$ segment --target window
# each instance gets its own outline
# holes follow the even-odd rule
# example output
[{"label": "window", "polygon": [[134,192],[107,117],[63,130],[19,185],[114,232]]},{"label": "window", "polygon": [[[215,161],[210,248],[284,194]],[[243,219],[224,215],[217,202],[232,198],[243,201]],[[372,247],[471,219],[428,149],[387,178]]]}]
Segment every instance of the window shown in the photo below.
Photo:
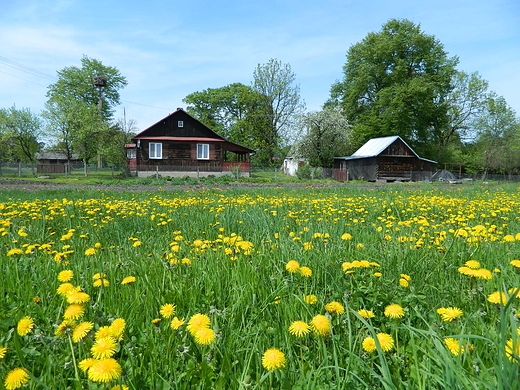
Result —
[{"label": "window", "polygon": [[136,157],[136,149],[134,148],[130,149],[127,149],[127,158],[130,159],[135,159]]},{"label": "window", "polygon": [[197,159],[209,159],[209,144],[197,144]]},{"label": "window", "polygon": [[162,159],[162,143],[150,143],[149,146],[149,158],[152,159]]},{"label": "window", "polygon": [[178,126],[179,128],[183,127],[183,121],[178,121]]}]

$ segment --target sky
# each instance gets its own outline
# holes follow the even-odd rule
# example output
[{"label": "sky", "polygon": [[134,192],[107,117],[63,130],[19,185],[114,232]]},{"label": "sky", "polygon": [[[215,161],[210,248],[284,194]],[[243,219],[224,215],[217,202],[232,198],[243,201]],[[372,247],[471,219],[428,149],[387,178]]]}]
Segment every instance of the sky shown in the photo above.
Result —
[{"label": "sky", "polygon": [[428,1],[406,0],[320,0],[207,1],[195,0],[144,1],[98,0],[0,0],[0,108],[28,108],[37,115],[43,110],[49,85],[56,81],[57,72],[66,67],[81,66],[80,60],[84,55],[116,68],[127,78],[128,85],[120,91],[121,105],[116,108],[115,117],[135,120],[140,132],[186,104],[182,101],[188,94],[237,82],[251,85],[255,68],[273,58],[291,65],[308,111],[318,111],[329,96],[331,84],[341,79],[349,47],[360,42],[369,32],[378,32],[389,19],[407,19],[419,25],[424,33],[435,36],[448,54],[459,58],[458,69],[467,73],[478,72],[489,84],[489,89],[504,97],[510,106],[520,115],[520,0],[446,0]]}]

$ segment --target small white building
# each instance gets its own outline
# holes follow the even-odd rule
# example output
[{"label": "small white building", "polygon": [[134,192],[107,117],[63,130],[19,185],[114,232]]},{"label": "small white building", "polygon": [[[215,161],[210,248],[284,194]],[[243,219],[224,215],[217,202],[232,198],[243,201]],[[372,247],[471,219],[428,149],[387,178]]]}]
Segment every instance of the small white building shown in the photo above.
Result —
[{"label": "small white building", "polygon": [[285,175],[296,176],[296,171],[307,162],[305,159],[301,158],[291,157],[289,156],[285,158],[282,166],[282,170]]}]

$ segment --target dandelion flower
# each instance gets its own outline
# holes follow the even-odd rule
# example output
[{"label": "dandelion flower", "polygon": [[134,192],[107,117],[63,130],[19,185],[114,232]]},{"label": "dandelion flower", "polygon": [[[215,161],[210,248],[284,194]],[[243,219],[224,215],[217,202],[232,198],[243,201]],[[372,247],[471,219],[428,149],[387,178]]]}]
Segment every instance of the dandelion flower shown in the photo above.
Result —
[{"label": "dandelion flower", "polygon": [[271,348],[266,350],[262,358],[262,364],[264,368],[270,371],[276,369],[284,367],[286,363],[285,354],[276,348]]},{"label": "dandelion flower", "polygon": [[84,372],[88,370],[94,363],[98,361],[97,359],[91,358],[88,358],[84,359],[78,363],[78,367]]},{"label": "dandelion flower", "polygon": [[316,304],[317,303],[317,299],[316,295],[306,295],[304,299],[305,303],[312,305]]},{"label": "dandelion flower", "polygon": [[514,345],[513,341],[514,340],[510,339],[506,341],[505,348],[505,352],[508,359],[517,363],[520,363],[520,342],[517,341],[516,345]]},{"label": "dandelion flower", "polygon": [[478,261],[474,260],[470,260],[465,263],[465,266],[471,269],[478,269],[482,266],[481,265]]},{"label": "dandelion flower", "polygon": [[304,277],[308,277],[312,276],[312,270],[308,267],[301,267],[299,270],[302,276]]},{"label": "dandelion flower", "polygon": [[74,292],[78,292],[78,288],[76,288],[73,284],[69,283],[61,283],[57,290],[57,294],[64,296],[66,296]]},{"label": "dandelion flower", "polygon": [[77,325],[74,329],[72,333],[72,340],[76,343],[80,342],[83,338],[85,338],[89,331],[90,332],[93,328],[94,324],[91,322],[81,322],[81,323]]},{"label": "dandelion flower", "polygon": [[193,335],[199,330],[205,328],[209,328],[211,322],[210,318],[206,315],[205,314],[197,313],[192,316],[188,322],[187,328],[189,332]]},{"label": "dandelion flower", "polygon": [[126,326],[126,321],[122,318],[118,318],[114,319],[109,327],[109,331],[112,337],[117,340],[121,340],[122,339],[122,335]]},{"label": "dandelion flower", "polygon": [[385,333],[377,333],[376,335],[377,337],[382,350],[386,352],[391,350],[392,349],[394,345],[394,341],[392,337],[389,334]]},{"label": "dandelion flower", "polygon": [[367,337],[363,340],[362,344],[362,348],[367,352],[371,353],[375,351],[376,351],[377,348],[374,339],[371,337]]},{"label": "dandelion flower", "polygon": [[58,275],[58,281],[63,282],[67,282],[71,280],[73,278],[74,274],[72,270],[62,270]]},{"label": "dandelion flower", "polygon": [[345,309],[343,305],[341,303],[334,301],[331,302],[326,304],[325,307],[326,311],[332,314],[341,314],[345,313]]},{"label": "dandelion flower", "polygon": [[441,308],[437,310],[438,313],[441,317],[443,321],[451,322],[452,321],[463,315],[463,311],[461,309],[454,307],[450,307],[446,308]]},{"label": "dandelion flower", "polygon": [[306,335],[310,332],[310,325],[303,321],[295,321],[289,326],[289,330],[288,328],[290,334],[298,337],[302,337]]},{"label": "dandelion flower", "polygon": [[408,281],[412,280],[411,279],[411,277],[409,275],[405,274],[400,274],[400,277]]},{"label": "dandelion flower", "polygon": [[8,373],[6,377],[4,382],[4,386],[6,390],[12,390],[17,389],[28,383],[30,378],[28,373],[26,369],[22,368],[15,368]]},{"label": "dandelion flower", "polygon": [[117,385],[111,388],[110,390],[129,390],[129,387],[128,386],[123,384],[124,385]]},{"label": "dandelion flower", "polygon": [[175,314],[176,306],[172,304],[163,304],[160,309],[160,313],[163,318],[169,318],[173,316]]},{"label": "dandelion flower", "polygon": [[96,255],[97,251],[95,248],[89,248],[85,250],[85,255],[87,256],[91,256]]},{"label": "dandelion flower", "polygon": [[129,276],[125,277],[121,282],[121,285],[124,285],[132,283],[136,281],[136,278],[133,276]]},{"label": "dandelion flower", "polygon": [[59,337],[65,337],[69,334],[73,332],[73,331],[76,326],[76,322],[72,320],[64,320],[57,328],[55,332],[55,335]]},{"label": "dandelion flower", "polygon": [[374,318],[375,316],[375,315],[372,311],[363,309],[362,309],[357,312],[361,317],[366,318]]},{"label": "dandelion flower", "polygon": [[85,303],[89,301],[90,300],[90,296],[86,293],[79,291],[78,292],[74,292],[68,295],[67,296],[67,302],[70,304],[74,304]]},{"label": "dandelion flower", "polygon": [[112,337],[112,332],[109,326],[102,326],[97,330],[95,334],[95,340],[108,337]]},{"label": "dandelion flower", "polygon": [[122,369],[118,362],[112,358],[105,358],[107,359],[96,360],[88,370],[88,378],[92,381],[105,383],[114,380],[118,379],[121,375]]},{"label": "dandelion flower", "polygon": [[501,304],[505,305],[507,301],[507,298],[505,293],[504,292],[496,291],[494,292],[488,296],[487,300],[492,303],[495,304]]},{"label": "dandelion flower", "polygon": [[83,316],[85,312],[84,306],[80,304],[70,304],[65,310],[64,315],[64,319],[69,320],[77,320]]},{"label": "dandelion flower", "polygon": [[174,317],[171,322],[170,325],[171,329],[174,330],[178,330],[185,322],[184,318],[182,319],[177,318],[179,317]]},{"label": "dandelion flower", "polygon": [[397,304],[391,304],[386,307],[384,311],[384,315],[387,317],[394,319],[398,319],[404,317],[405,315],[404,309],[401,306]]},{"label": "dandelion flower", "polygon": [[459,340],[452,338],[445,338],[444,342],[448,349],[454,356],[458,356],[460,354],[464,353],[464,349],[463,348],[460,344]]},{"label": "dandelion flower", "polygon": [[347,241],[352,239],[352,235],[348,233],[344,233],[343,235],[342,233],[341,239]]},{"label": "dandelion flower", "polygon": [[101,279],[98,279],[93,282],[93,286],[98,288],[103,286],[104,287],[108,287],[110,284],[109,280],[108,280],[104,278],[99,278]]},{"label": "dandelion flower", "polygon": [[24,336],[30,333],[34,327],[34,321],[30,316],[26,316],[24,317],[18,321],[17,328],[17,332],[19,336]]},{"label": "dandelion flower", "polygon": [[322,315],[315,315],[311,321],[311,325],[313,329],[314,333],[318,334],[319,335],[326,336],[330,334],[331,332],[331,327],[329,319],[326,316]]},{"label": "dandelion flower", "polygon": [[300,268],[300,266],[298,262],[294,260],[290,260],[285,266],[286,270],[292,273],[293,273],[297,272]]},{"label": "dandelion flower", "polygon": [[405,287],[405,288],[409,286],[409,281],[404,278],[400,278],[399,281],[399,283],[401,287]]},{"label": "dandelion flower", "polygon": [[96,359],[103,359],[108,358],[114,355],[116,351],[117,344],[114,338],[110,337],[105,337],[103,338],[97,339],[91,348],[91,352],[92,356]]},{"label": "dandelion flower", "polygon": [[193,334],[196,342],[197,343],[201,345],[208,345],[212,343],[215,340],[216,336],[214,331],[210,328],[202,328],[198,330]]},{"label": "dandelion flower", "polygon": [[383,274],[379,272],[375,272],[373,275],[376,277],[381,277],[382,275]]},{"label": "dandelion flower", "polygon": [[492,273],[490,270],[483,268],[479,269],[474,271],[472,276],[473,276],[480,279],[489,280],[493,278]]},{"label": "dandelion flower", "polygon": [[8,348],[6,347],[0,347],[0,359],[3,359],[5,356],[7,352]]}]

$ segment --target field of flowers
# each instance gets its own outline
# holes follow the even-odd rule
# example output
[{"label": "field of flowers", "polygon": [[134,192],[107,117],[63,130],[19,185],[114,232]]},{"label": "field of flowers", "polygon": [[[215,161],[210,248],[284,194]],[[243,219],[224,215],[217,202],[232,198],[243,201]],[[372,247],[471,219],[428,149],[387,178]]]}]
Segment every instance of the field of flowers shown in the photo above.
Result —
[{"label": "field of flowers", "polygon": [[470,187],[462,189],[426,187],[417,190],[392,185],[378,188],[291,189],[217,190],[143,193],[87,191],[2,192],[0,198],[0,389],[59,389],[463,389],[519,389],[520,219],[520,199],[517,187]]}]

